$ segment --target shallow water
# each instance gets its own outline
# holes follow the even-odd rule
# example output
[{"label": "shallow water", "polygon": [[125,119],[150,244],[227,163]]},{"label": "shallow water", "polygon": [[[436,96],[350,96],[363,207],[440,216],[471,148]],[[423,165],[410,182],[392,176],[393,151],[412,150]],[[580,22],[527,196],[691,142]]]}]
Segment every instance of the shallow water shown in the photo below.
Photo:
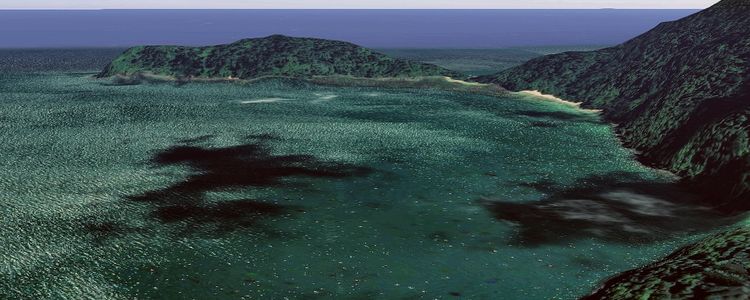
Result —
[{"label": "shallow water", "polygon": [[0,298],[137,298],[356,299],[515,299],[574,298],[590,291],[600,280],[668,253],[708,228],[703,219],[711,212],[672,204],[671,199],[688,197],[671,184],[672,177],[635,163],[631,152],[620,147],[609,126],[592,114],[522,95],[501,98],[427,90],[322,87],[289,80],[271,80],[249,84],[152,84],[116,86],[81,73],[19,74],[0,74],[0,169],[0,244]]}]

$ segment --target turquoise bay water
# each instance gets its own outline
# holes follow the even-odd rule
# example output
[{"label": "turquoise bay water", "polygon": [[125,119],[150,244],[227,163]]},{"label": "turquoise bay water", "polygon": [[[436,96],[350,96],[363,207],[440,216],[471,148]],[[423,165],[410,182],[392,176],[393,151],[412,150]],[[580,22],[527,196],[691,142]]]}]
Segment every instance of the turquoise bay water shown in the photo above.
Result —
[{"label": "turquoise bay water", "polygon": [[270,80],[249,84],[154,84],[115,86],[82,73],[18,74],[0,74],[0,166],[3,172],[0,182],[0,298],[96,298],[361,299],[569,299],[587,293],[606,277],[637,266],[670,252],[700,231],[695,211],[683,212],[664,199],[673,194],[670,177],[635,163],[631,152],[620,147],[610,128],[595,116],[563,105],[518,95],[501,98],[438,91],[324,87],[288,80]]}]

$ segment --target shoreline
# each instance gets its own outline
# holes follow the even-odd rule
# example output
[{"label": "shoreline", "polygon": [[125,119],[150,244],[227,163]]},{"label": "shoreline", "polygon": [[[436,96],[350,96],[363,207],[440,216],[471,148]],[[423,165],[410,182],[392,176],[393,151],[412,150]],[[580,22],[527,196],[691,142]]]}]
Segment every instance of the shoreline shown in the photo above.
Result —
[{"label": "shoreline", "polygon": [[179,78],[172,76],[145,72],[139,73],[102,77],[92,76],[97,80],[108,80],[117,85],[136,85],[144,83],[174,83],[181,84],[194,82],[199,83],[228,83],[247,84],[269,79],[288,79],[304,81],[312,84],[328,86],[390,88],[394,89],[411,88],[423,89],[427,88],[453,92],[464,92],[497,97],[507,95],[511,92],[496,85],[470,82],[445,76],[403,77],[387,77],[377,78],[355,77],[344,75],[321,75],[304,78],[276,75],[270,75],[247,79],[231,77],[199,77]]},{"label": "shoreline", "polygon": [[566,100],[550,94],[544,94],[537,90],[521,90],[523,91],[516,92],[516,94],[534,97],[547,101],[559,103],[567,106],[575,108],[579,110],[591,113],[595,113],[597,114],[603,111],[600,109],[593,109],[581,108],[582,102],[577,102]]},{"label": "shoreline", "polygon": [[[668,169],[658,167],[652,162],[644,158],[641,152],[634,148],[627,146],[622,137],[617,131],[617,124],[613,123],[609,123],[613,130],[614,137],[622,148],[628,150],[636,161],[643,166],[662,176],[672,179],[675,183],[679,183],[684,178]],[[582,102],[577,102],[566,100],[550,94],[544,94],[537,90],[523,90],[513,93],[516,94],[523,95],[537,98],[546,101],[556,102],[576,109],[580,111],[599,115],[604,111],[601,109],[591,109],[581,108]]]}]

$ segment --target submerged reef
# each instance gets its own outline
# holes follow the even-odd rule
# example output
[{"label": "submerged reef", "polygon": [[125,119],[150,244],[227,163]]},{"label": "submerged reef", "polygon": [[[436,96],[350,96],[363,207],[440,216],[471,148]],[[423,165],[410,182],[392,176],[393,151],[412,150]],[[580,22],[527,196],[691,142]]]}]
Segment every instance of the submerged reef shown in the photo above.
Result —
[{"label": "submerged reef", "polygon": [[511,241],[514,245],[524,247],[537,247],[547,244],[567,244],[576,239],[593,238],[609,242],[633,244],[653,243],[669,239],[679,234],[701,232],[723,225],[731,224],[737,221],[737,217],[729,216],[696,204],[687,202],[698,202],[697,198],[684,192],[679,185],[668,182],[652,182],[641,179],[635,174],[620,172],[584,178],[578,181],[573,188],[561,188],[544,181],[532,183],[526,185],[548,196],[538,201],[504,201],[492,199],[485,199],[480,202],[497,220],[512,223],[518,227],[518,232]]},{"label": "submerged reef", "polygon": [[202,147],[193,143],[210,140],[211,137],[203,136],[191,139],[155,154],[151,162],[157,167],[185,166],[192,170],[192,174],[182,181],[163,188],[128,197],[129,200],[154,204],[152,216],[157,220],[169,224],[184,224],[185,233],[197,231],[212,234],[220,234],[245,228],[266,229],[258,223],[262,219],[289,215],[291,211],[298,211],[302,208],[286,205],[282,205],[268,199],[238,199],[226,201],[208,201],[206,194],[211,192],[294,185],[290,180],[299,177],[326,178],[341,178],[365,175],[372,171],[368,168],[341,163],[321,161],[310,155],[274,155],[266,142],[274,137],[264,136],[252,137],[250,143],[228,147]]}]

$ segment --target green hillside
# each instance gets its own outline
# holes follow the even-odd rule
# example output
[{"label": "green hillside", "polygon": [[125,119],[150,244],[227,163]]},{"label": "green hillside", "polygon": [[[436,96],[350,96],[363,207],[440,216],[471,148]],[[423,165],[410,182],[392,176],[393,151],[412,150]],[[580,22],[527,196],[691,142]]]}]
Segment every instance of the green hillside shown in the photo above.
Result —
[{"label": "green hillside", "polygon": [[729,210],[738,211],[750,209],[750,144],[748,137],[750,129],[750,8],[750,0],[725,0],[708,9],[677,21],[664,23],[644,34],[621,45],[592,52],[570,52],[542,57],[515,68],[493,75],[476,78],[478,82],[495,83],[512,90],[537,90],[575,101],[582,101],[584,106],[604,109],[604,118],[616,123],[625,145],[637,149],[643,161],[654,166],[670,170],[682,176],[713,204]]},{"label": "green hillside", "polygon": [[745,227],[717,235],[695,244],[676,251],[664,259],[644,267],[623,273],[607,281],[595,292],[583,299],[721,299],[745,299],[750,292],[750,258],[750,246],[750,228]]},{"label": "green hillside", "polygon": [[278,35],[268,37],[255,39],[244,39],[231,44],[201,47],[165,46],[142,46],[131,48],[117,58],[100,73],[100,77],[146,73],[184,78],[230,78],[249,79],[267,76],[309,77],[313,76],[344,75],[369,78],[394,77],[448,76],[460,79],[463,75],[432,65],[393,58],[350,43],[310,38],[296,38]]}]

